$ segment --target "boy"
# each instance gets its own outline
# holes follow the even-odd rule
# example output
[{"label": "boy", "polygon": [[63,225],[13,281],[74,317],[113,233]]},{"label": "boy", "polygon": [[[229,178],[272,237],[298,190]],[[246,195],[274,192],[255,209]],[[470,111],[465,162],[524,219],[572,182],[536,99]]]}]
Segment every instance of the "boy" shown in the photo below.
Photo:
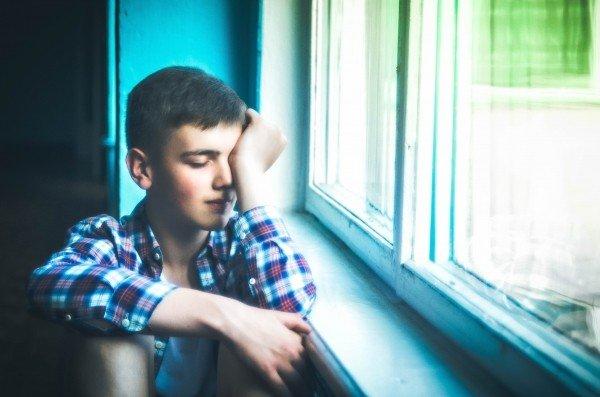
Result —
[{"label": "boy", "polygon": [[[32,273],[27,289],[31,309],[54,321],[63,321],[79,329],[114,335],[146,334],[155,336],[155,388],[160,395],[215,394],[216,343],[220,342],[262,377],[276,392],[287,394],[288,386],[301,379],[303,350],[300,336],[311,331],[303,320],[316,296],[310,270],[303,256],[297,251],[276,211],[268,205],[268,189],[264,181],[264,172],[275,162],[286,144],[285,137],[244,104],[236,94],[219,80],[196,68],[171,66],[154,73],[137,84],[128,97],[126,127],[128,151],[126,162],[131,177],[147,194],[131,214],[118,221],[106,214],[83,220],[70,229],[67,245]],[[239,212],[232,211],[237,199]]]}]

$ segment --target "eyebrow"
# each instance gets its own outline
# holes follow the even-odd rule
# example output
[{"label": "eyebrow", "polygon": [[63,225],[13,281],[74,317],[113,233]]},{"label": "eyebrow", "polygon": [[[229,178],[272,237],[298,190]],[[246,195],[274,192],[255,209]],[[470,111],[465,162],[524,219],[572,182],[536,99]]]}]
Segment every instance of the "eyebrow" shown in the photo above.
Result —
[{"label": "eyebrow", "polygon": [[200,149],[196,150],[183,152],[180,157],[183,159],[184,158],[191,156],[199,156],[203,155],[212,156],[218,156],[220,153],[220,151],[209,149]]}]

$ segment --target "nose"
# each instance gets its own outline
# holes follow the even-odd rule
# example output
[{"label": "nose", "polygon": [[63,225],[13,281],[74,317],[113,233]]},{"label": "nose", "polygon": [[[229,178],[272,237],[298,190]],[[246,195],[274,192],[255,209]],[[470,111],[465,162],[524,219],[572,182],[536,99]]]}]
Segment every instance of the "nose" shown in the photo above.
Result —
[{"label": "nose", "polygon": [[213,184],[213,188],[217,190],[231,188],[233,183],[232,179],[232,175],[231,170],[226,157],[225,159],[218,162],[218,166],[216,168],[216,172],[214,178]]}]

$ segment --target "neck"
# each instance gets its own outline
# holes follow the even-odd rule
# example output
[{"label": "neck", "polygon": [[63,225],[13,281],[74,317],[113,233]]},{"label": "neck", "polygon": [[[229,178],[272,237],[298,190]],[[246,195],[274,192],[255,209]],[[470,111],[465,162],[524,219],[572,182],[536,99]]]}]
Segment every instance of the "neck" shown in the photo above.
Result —
[{"label": "neck", "polygon": [[199,251],[203,249],[206,244],[209,233],[209,231],[187,225],[169,212],[158,208],[155,202],[147,198],[146,205],[146,214],[155,236],[161,248],[163,256],[163,266],[183,269],[188,267],[191,262],[195,259]]}]

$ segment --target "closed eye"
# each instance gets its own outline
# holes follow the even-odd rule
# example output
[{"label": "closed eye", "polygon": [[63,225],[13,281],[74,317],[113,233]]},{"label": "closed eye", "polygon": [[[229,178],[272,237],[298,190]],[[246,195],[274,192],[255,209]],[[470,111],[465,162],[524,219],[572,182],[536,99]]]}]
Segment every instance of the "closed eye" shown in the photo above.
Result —
[{"label": "closed eye", "polygon": [[194,168],[200,168],[204,167],[210,163],[210,160],[205,162],[199,163],[189,163],[190,166]]}]

